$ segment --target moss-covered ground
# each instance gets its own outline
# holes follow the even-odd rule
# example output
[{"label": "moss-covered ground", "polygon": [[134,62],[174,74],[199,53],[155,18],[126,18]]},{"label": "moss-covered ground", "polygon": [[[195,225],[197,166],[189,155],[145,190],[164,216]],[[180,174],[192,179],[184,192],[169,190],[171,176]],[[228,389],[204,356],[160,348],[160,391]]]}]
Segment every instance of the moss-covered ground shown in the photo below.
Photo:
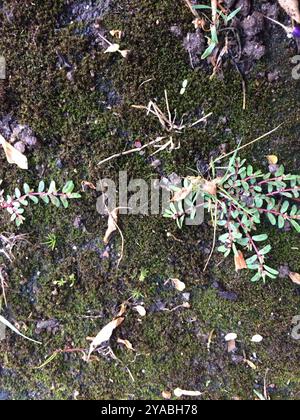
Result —
[{"label": "moss-covered ground", "polygon": [[[15,260],[9,266],[8,308],[1,313],[19,325],[23,332],[42,340],[43,346],[32,344],[9,332],[0,345],[0,391],[15,399],[83,399],[160,399],[162,391],[179,387],[203,392],[203,399],[255,399],[254,389],[263,394],[265,381],[272,399],[296,399],[300,398],[299,367],[300,343],[291,338],[293,316],[300,314],[298,290],[288,279],[279,279],[265,284],[250,284],[248,273],[236,274],[231,261],[222,261],[219,255],[213,256],[208,272],[202,273],[207,256],[203,249],[211,247],[212,233],[206,225],[178,230],[175,225],[159,216],[123,216],[120,221],[125,240],[125,254],[119,269],[109,260],[101,258],[107,219],[96,212],[97,193],[90,190],[66,211],[41,206],[32,208],[20,232],[29,234],[30,243],[15,250]],[[248,80],[247,111],[242,110],[241,78],[233,68],[225,69],[224,79],[209,80],[209,70],[191,70],[187,52],[182,48],[182,40],[172,34],[170,26],[179,25],[184,34],[191,29],[191,14],[181,1],[165,0],[113,0],[111,10],[98,24],[106,30],[119,29],[125,32],[122,46],[133,51],[126,62],[119,54],[104,54],[101,45],[96,45],[80,23],[67,24],[68,8],[62,0],[12,0],[4,2],[13,15],[9,20],[3,12],[0,25],[0,52],[7,60],[7,79],[1,82],[1,114],[12,113],[18,120],[30,125],[39,138],[39,148],[29,155],[30,170],[26,173],[8,165],[1,153],[1,175],[6,189],[11,190],[24,181],[36,186],[41,178],[62,183],[71,178],[79,188],[83,180],[95,182],[106,176],[116,180],[120,170],[127,170],[131,178],[151,179],[158,176],[145,157],[138,154],[120,158],[100,167],[96,163],[112,154],[130,147],[139,139],[143,144],[162,134],[158,121],[133,108],[132,104],[147,104],[151,98],[163,104],[164,88],[168,91],[171,107],[193,121],[202,111],[214,113],[205,128],[188,129],[180,136],[181,149],[160,155],[164,173],[190,174],[199,159],[208,160],[211,152],[224,143],[233,148],[239,140],[249,141],[284,122],[283,127],[267,139],[247,150],[245,154],[254,166],[266,168],[265,154],[276,153],[291,172],[299,170],[299,125],[298,100],[299,82],[292,79],[290,61],[293,51],[284,36],[271,46],[269,55],[255,67]],[[141,297],[149,313],[141,320],[131,310],[110,344],[121,362],[101,358],[87,365],[80,353],[61,354],[42,370],[35,369],[59,348],[88,348],[86,337],[93,336],[117,314],[119,305],[132,295]],[[272,263],[276,266],[287,264],[294,272],[300,272],[299,239],[295,233],[279,233],[269,229],[273,244]],[[170,308],[183,303],[182,294],[163,285],[169,277],[176,277],[185,282],[190,293],[190,309],[182,308],[171,312],[155,310],[159,302]],[[257,369],[227,354],[223,335],[233,331],[239,334],[238,355],[253,362]],[[44,332],[36,334],[37,321],[56,319],[61,325],[56,333]],[[73,82],[68,79],[66,70],[58,67],[58,54],[64,55],[74,68]],[[53,282],[75,274],[76,281],[71,289],[68,284],[56,290]],[[138,353],[133,353],[116,344],[117,336],[130,340]],[[58,246],[53,252],[44,244],[49,233],[56,233]],[[277,68],[282,76],[272,84],[262,75]],[[115,257],[120,250],[120,240],[117,235],[109,251]],[[251,344],[251,337],[258,332],[265,338],[260,345]],[[1,231],[17,231],[1,217]],[[178,95],[184,79],[190,80],[185,96]],[[74,219],[80,215],[86,229],[74,228]],[[223,298],[219,288],[236,294],[234,300]],[[206,342],[212,329],[214,333],[209,353]],[[146,271],[146,278],[141,281],[141,273]],[[111,103],[111,91],[117,99]]]}]

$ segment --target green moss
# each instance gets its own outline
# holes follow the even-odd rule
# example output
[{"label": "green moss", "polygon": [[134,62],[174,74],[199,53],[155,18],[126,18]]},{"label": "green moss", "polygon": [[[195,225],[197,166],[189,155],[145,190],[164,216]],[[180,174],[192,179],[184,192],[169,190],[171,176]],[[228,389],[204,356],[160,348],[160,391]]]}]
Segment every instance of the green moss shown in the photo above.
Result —
[{"label": "green moss", "polygon": [[[10,334],[1,344],[1,365],[5,373],[1,375],[0,386],[17,399],[72,398],[74,391],[79,391],[79,399],[116,398],[124,399],[161,398],[161,390],[179,387],[202,390],[206,399],[254,398],[253,387],[263,388],[266,369],[270,369],[267,382],[277,385],[273,398],[296,398],[299,393],[299,344],[290,338],[290,322],[299,310],[299,300],[294,286],[287,281],[279,280],[264,285],[251,285],[247,274],[236,275],[230,260],[223,262],[215,255],[208,273],[202,273],[207,257],[200,243],[212,243],[212,233],[206,226],[187,228],[179,232],[173,224],[159,217],[120,217],[120,223],[125,239],[124,259],[117,271],[116,263],[122,244],[118,236],[112,242],[109,261],[101,258],[104,247],[102,240],[108,221],[96,213],[96,193],[88,190],[80,202],[63,211],[50,207],[32,207],[22,231],[30,234],[29,245],[16,250],[16,259],[9,268],[8,317],[28,327],[27,334],[35,337],[36,321],[54,319],[60,321],[60,330],[54,335],[43,331],[40,337],[44,346],[37,347]],[[6,188],[12,188],[24,181],[37,186],[41,172],[46,180],[55,179],[59,185],[71,177],[79,187],[83,180],[95,182],[106,176],[117,180],[119,170],[127,170],[131,178],[151,179],[156,175],[143,156],[135,155],[121,158],[99,168],[97,163],[112,154],[130,147],[137,138],[143,143],[164,134],[158,121],[133,108],[134,103],[146,105],[151,98],[164,107],[164,89],[168,91],[170,106],[180,116],[187,113],[187,121],[194,121],[201,111],[214,113],[205,128],[188,129],[174,139],[181,141],[181,149],[160,155],[165,173],[176,172],[186,176],[199,159],[209,160],[210,153],[224,143],[234,148],[239,138],[251,140],[284,121],[284,125],[276,134],[246,151],[245,155],[260,168],[265,166],[264,154],[276,153],[291,171],[299,167],[298,121],[295,90],[300,86],[289,77],[289,66],[282,65],[282,79],[273,86],[258,74],[268,69],[269,58],[250,76],[247,92],[247,110],[243,112],[241,81],[233,69],[225,70],[224,80],[210,80],[206,70],[192,71],[189,67],[189,58],[178,39],[170,31],[171,25],[180,24],[184,33],[192,29],[190,14],[179,1],[122,0],[122,14],[108,14],[100,24],[107,29],[117,28],[126,31],[121,46],[133,51],[127,62],[118,55],[103,54],[101,46],[92,45],[89,38],[78,35],[78,23],[59,29],[59,16],[66,11],[62,0],[10,2],[14,13],[12,23],[4,19],[0,32],[0,51],[7,59],[9,76],[1,92],[1,112],[10,112],[34,129],[40,141],[40,148],[30,155],[30,172],[23,173],[1,161],[6,173],[1,174]],[[116,315],[118,308],[136,290],[142,294],[149,315],[139,322],[136,312],[130,311],[112,341],[112,347],[122,362],[102,359],[88,364],[81,360],[81,353],[60,355],[43,370],[34,370],[59,348],[88,348],[86,337],[93,336]],[[299,240],[294,233],[280,234],[270,231],[274,247],[274,265],[288,264],[295,271],[300,271],[298,254]],[[250,359],[253,352],[258,353],[257,371],[242,363],[236,365],[226,351],[223,335],[233,330],[239,333],[239,353]],[[182,304],[182,296],[164,284],[169,277],[182,278],[191,294],[191,309],[155,312],[153,305],[162,300],[168,310]],[[59,69],[57,52],[66,56],[75,69],[73,82],[68,80],[65,69]],[[237,302],[225,301],[211,285],[215,279],[227,290],[237,293]],[[77,281],[72,289],[67,286],[56,291],[52,281],[75,273]],[[52,230],[59,238],[57,249],[53,253],[42,243]],[[130,353],[115,343],[118,336],[131,340],[138,354]],[[260,347],[253,346],[249,339],[258,332],[266,338]],[[72,225],[76,216],[82,216],[85,229],[77,229]],[[188,92],[182,97],[179,93],[183,79],[189,79]],[[107,89],[116,94],[118,100],[110,107]],[[215,329],[210,354],[207,349],[208,334]],[[288,53],[283,44],[277,51],[288,60]],[[148,269],[148,278],[140,282],[141,269]],[[229,119],[225,127],[219,120],[220,116]],[[59,158],[64,166],[57,165]],[[134,378],[132,383],[128,368]]]}]

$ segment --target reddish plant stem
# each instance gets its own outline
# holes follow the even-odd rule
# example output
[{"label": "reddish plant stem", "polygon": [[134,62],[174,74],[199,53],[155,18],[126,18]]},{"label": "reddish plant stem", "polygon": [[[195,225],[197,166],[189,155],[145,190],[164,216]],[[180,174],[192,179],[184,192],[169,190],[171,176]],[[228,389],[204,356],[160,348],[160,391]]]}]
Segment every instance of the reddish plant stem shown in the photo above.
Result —
[{"label": "reddish plant stem", "polygon": [[258,184],[259,186],[267,184],[271,182],[282,181],[284,181],[284,177],[282,176],[280,177],[278,177],[265,180],[259,182]]},{"label": "reddish plant stem", "polygon": [[260,264],[260,269],[263,270],[264,260],[264,256],[261,255],[259,250],[256,245],[255,242],[252,237],[248,231],[247,227],[244,225],[240,219],[241,218],[237,218],[238,221],[240,226],[244,231],[252,246],[258,258],[258,260]]},{"label": "reddish plant stem", "polygon": [[1,202],[1,208],[4,209],[10,208],[14,208],[14,207],[13,203],[18,202],[20,202],[29,199],[31,195],[32,196],[44,197],[48,196],[49,198],[51,195],[57,197],[67,198],[68,196],[67,194],[61,193],[29,193],[17,199],[15,199],[10,203],[9,203],[6,201],[5,200],[2,204]]},{"label": "reddish plant stem", "polygon": [[266,194],[267,197],[274,196],[280,194],[282,194],[286,192],[294,192],[299,190],[299,187],[293,187],[295,188],[284,189],[278,190],[274,192]]},{"label": "reddish plant stem", "polygon": [[287,220],[294,220],[294,219],[298,220],[300,219],[300,215],[290,216],[286,214],[282,214],[281,212],[273,210],[263,209],[258,209],[259,212],[261,212],[275,215],[276,216],[281,216],[285,218]]}]

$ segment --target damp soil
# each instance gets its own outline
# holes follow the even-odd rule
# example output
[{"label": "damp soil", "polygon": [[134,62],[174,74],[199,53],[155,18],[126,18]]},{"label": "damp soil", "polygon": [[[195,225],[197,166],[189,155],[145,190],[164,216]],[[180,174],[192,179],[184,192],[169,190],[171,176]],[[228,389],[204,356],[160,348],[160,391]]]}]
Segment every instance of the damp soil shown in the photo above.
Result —
[{"label": "damp soil", "polygon": [[[107,225],[107,217],[97,214],[96,203],[100,192],[87,189],[80,200],[64,211],[49,207],[35,206],[28,210],[26,222],[18,231],[1,214],[1,231],[28,234],[28,242],[14,249],[15,259],[10,263],[0,254],[1,262],[8,270],[7,308],[2,304],[2,315],[28,335],[42,341],[40,346],[30,343],[7,331],[5,339],[0,342],[0,399],[160,399],[162,391],[179,388],[202,391],[202,399],[253,399],[266,388],[271,399],[300,399],[299,369],[300,343],[292,338],[292,320],[299,312],[299,289],[286,278],[289,271],[300,272],[299,254],[300,240],[294,232],[277,232],[265,225],[273,244],[272,264],[281,268],[281,278],[262,284],[250,284],[248,272],[236,273],[230,260],[223,261],[219,254],[215,254],[207,271],[202,272],[214,239],[208,221],[200,226],[178,230],[173,223],[159,216],[121,216],[120,224],[125,240],[124,258],[118,268],[117,263],[122,244],[117,234],[107,247],[102,241]],[[198,59],[196,43],[201,53],[205,40],[192,24],[193,17],[183,1],[153,0],[65,0],[1,1],[0,10],[0,51],[7,63],[7,79],[0,81],[0,132],[24,149],[29,159],[29,171],[25,172],[8,165],[1,153],[1,175],[4,189],[12,191],[24,181],[36,187],[40,180],[56,180],[59,185],[71,178],[80,189],[82,181],[94,182],[107,177],[117,182],[120,171],[127,171],[129,180],[142,178],[148,181],[177,174],[183,176],[205,166],[212,155],[224,148],[233,149],[240,140],[249,141],[284,122],[280,129],[270,137],[243,152],[249,163],[267,170],[266,154],[277,154],[290,172],[299,170],[300,161],[298,96],[300,82],[293,79],[291,59],[298,53],[297,45],[286,37],[282,30],[265,22],[260,26],[258,13],[275,13],[282,23],[286,19],[273,2],[236,2],[246,7],[237,22],[243,49],[238,63],[247,80],[247,107],[244,111],[241,75],[234,63],[237,59],[236,40],[232,39],[234,60],[224,57],[223,71],[211,80],[211,65]],[[162,134],[159,123],[131,105],[145,105],[152,99],[163,105],[165,89],[168,93],[171,108],[191,122],[208,111],[214,113],[205,125],[193,127],[174,139],[181,149],[161,153],[154,161],[145,153],[122,157],[99,167],[98,162],[117,152],[145,143]],[[120,304],[133,296],[135,303],[144,303],[148,315],[141,319],[136,312],[129,310],[123,323],[112,337],[111,346],[118,360],[99,355],[88,364],[82,359],[82,353],[59,353],[55,359],[42,369],[35,369],[59,349],[88,349],[87,337],[92,337],[118,313]],[[120,54],[105,54],[104,35],[112,40],[109,30],[123,30],[121,48],[132,51],[125,61]],[[238,333],[237,351],[227,354],[224,338],[229,331]],[[168,278],[178,278],[186,283],[185,294],[180,293],[165,283]],[[128,339],[135,348],[134,354],[116,342],[118,338]],[[57,244],[53,252],[45,243],[49,234],[56,234]],[[260,334],[265,338],[260,345],[251,343],[251,336]],[[189,80],[185,95],[179,94],[184,80]],[[206,344],[211,333],[213,338],[209,350]]]}]

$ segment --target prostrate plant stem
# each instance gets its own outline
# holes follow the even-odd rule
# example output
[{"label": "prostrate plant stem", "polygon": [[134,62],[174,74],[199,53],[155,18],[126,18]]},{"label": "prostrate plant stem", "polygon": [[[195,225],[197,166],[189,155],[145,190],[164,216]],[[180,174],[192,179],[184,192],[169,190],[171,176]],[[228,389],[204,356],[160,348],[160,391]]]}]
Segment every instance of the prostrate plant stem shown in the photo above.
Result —
[{"label": "prostrate plant stem", "polygon": [[[184,180],[184,187],[182,191],[190,191],[189,195],[182,196],[180,188],[174,187],[178,199],[171,203],[170,207],[165,213],[165,217],[174,219],[181,229],[186,218],[194,219],[197,211],[197,198],[202,195],[204,208],[216,216],[215,236],[218,228],[223,230],[219,237],[220,245],[218,249],[226,258],[233,253],[238,268],[243,267],[257,272],[252,279],[253,283],[260,280],[266,281],[266,276],[274,280],[279,272],[266,264],[266,257],[272,249],[270,243],[261,248],[259,244],[266,241],[268,237],[266,233],[256,234],[262,221],[262,217],[266,217],[272,226],[282,229],[290,226],[300,233],[300,211],[298,206],[300,187],[300,175],[285,174],[285,166],[279,166],[275,174],[255,171],[252,165],[247,165],[246,160],[242,160],[234,153],[226,168],[212,167],[213,174],[221,170],[226,172],[220,177],[212,181],[207,181],[200,177],[193,178],[189,177]],[[242,251],[250,253],[248,259],[244,260],[244,255]],[[211,193],[215,187],[215,193]]]},{"label": "prostrate plant stem", "polygon": [[[24,207],[28,206],[30,201],[37,205],[42,200],[47,205],[50,203],[57,207],[63,206],[64,208],[68,208],[70,199],[80,198],[81,194],[73,192],[75,187],[73,181],[68,181],[63,188],[61,192],[56,188],[56,183],[52,181],[48,190],[45,191],[45,182],[41,181],[36,192],[30,188],[28,184],[23,184],[23,195],[19,188],[16,188],[13,195],[8,195],[4,198],[4,190],[0,191],[0,210],[6,210],[11,216],[11,221],[16,223],[18,227],[24,222],[25,218],[23,215],[25,211]],[[3,183],[0,180],[0,185]]]}]

